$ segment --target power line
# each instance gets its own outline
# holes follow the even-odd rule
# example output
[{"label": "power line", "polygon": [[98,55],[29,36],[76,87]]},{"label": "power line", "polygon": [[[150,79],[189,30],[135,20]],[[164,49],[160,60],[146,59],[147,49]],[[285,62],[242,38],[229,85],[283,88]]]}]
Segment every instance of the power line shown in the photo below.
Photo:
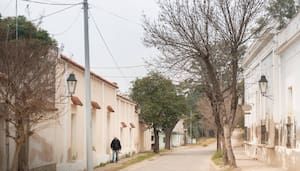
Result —
[{"label": "power line", "polygon": [[70,30],[73,26],[78,20],[81,13],[81,8],[80,10],[75,18],[67,28],[60,32],[56,33],[52,33],[53,36],[56,36],[61,35],[65,33]]},{"label": "power line", "polygon": [[76,3],[59,3],[45,2],[38,1],[32,0],[20,0],[22,1],[32,3],[40,4],[47,5],[51,5],[62,6],[77,5],[82,4],[82,2]]},{"label": "power line", "polygon": [[41,16],[35,19],[31,20],[31,22],[32,22],[43,19],[44,18],[49,17],[58,13],[65,11],[78,5],[80,4],[75,4],[73,5],[72,5],[62,9],[56,11],[43,16]]},{"label": "power line", "polygon": [[113,54],[112,53],[112,52],[109,47],[104,38],[104,37],[101,32],[91,12],[90,13],[91,17],[94,24],[96,28],[97,32],[102,40],[107,50],[113,61],[120,73],[123,77],[123,78],[127,77],[125,75],[118,64]]},{"label": "power line", "polygon": [[[138,68],[144,67],[148,65],[133,65],[131,66],[119,66],[119,68],[127,69]],[[97,66],[93,66],[90,68],[99,69],[117,69],[117,67],[111,67],[113,66],[105,67]]]},{"label": "power line", "polygon": [[126,77],[122,76],[106,76],[108,75],[104,76],[106,75],[100,75],[103,77],[118,78],[136,78],[141,76],[124,76]]},{"label": "power line", "polygon": [[142,26],[142,24],[136,22],[124,17],[119,15],[115,13],[102,8],[97,6],[97,8],[98,8],[102,11],[110,15],[120,19],[124,21],[126,21],[133,24],[137,25]]},{"label": "power line", "polygon": [[12,2],[14,0],[10,0],[6,5],[3,10],[2,13],[3,13],[7,10],[9,6]]}]

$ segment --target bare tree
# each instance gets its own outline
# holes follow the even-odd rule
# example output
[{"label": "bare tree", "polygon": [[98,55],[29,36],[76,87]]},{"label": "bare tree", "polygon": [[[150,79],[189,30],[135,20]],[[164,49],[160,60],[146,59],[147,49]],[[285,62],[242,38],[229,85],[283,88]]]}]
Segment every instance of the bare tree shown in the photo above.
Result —
[{"label": "bare tree", "polygon": [[[201,124],[204,128],[216,130],[217,134],[218,132],[218,128],[215,123],[216,123],[215,119],[216,114],[213,113],[213,107],[214,107],[210,100],[206,95],[202,95],[199,100],[198,103],[198,107],[199,113],[201,117]],[[244,116],[242,110],[241,105],[238,105],[236,115],[233,126],[234,128],[238,126],[241,126],[241,119],[242,121]],[[229,109],[231,104],[230,99],[231,101],[231,96],[229,91],[228,91],[224,93],[225,101],[225,105],[227,110]],[[217,150],[221,150],[221,142],[220,135],[217,135]]]},{"label": "bare tree", "polygon": [[[42,124],[54,119],[58,118],[58,112],[55,106],[55,94],[57,86],[56,79],[59,75],[56,69],[58,60],[56,51],[54,50],[52,46],[42,41],[34,39],[29,40],[9,41],[0,41],[0,72],[2,76],[0,80],[0,101],[2,101],[1,106],[2,109],[0,114],[9,124],[8,137],[14,140],[16,148],[13,157],[11,170],[14,171],[18,170],[18,158],[22,147],[28,143],[29,137],[41,128]],[[24,160],[22,168],[19,170],[28,170],[28,161]]]},{"label": "bare tree", "polygon": [[[224,162],[232,167],[236,167],[235,157],[231,145],[231,133],[233,129],[237,109],[238,97],[239,64],[244,50],[244,44],[256,33],[251,31],[250,26],[254,25],[255,20],[261,9],[263,4],[263,0],[213,0],[209,1],[203,0],[196,0],[192,1],[184,0],[164,0],[159,3],[160,7],[160,14],[157,20],[152,22],[146,19],[144,25],[145,33],[145,37],[144,41],[146,46],[157,48],[161,53],[160,62],[169,68],[189,73],[195,79],[205,86],[205,91],[210,101],[217,126],[222,135],[224,155]],[[226,108],[224,92],[229,91],[231,95],[230,108]]]}]

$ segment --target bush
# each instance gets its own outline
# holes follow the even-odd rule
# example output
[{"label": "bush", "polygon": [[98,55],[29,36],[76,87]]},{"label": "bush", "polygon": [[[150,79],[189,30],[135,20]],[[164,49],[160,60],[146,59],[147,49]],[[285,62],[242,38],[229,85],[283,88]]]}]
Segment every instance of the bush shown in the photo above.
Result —
[{"label": "bush", "polygon": [[221,166],[219,165],[224,165],[223,160],[223,151],[216,151],[213,155],[211,159],[212,159],[212,160],[215,164]]}]

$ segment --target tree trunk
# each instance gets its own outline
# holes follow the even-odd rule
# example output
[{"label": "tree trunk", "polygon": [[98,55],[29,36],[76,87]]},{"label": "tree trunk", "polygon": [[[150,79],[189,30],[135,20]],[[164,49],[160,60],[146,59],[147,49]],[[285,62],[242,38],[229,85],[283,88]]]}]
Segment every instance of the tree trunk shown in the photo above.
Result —
[{"label": "tree trunk", "polygon": [[219,128],[217,128],[217,135],[216,133],[217,139],[217,150],[219,153],[222,149],[221,144],[221,134],[220,136],[221,133]]},{"label": "tree trunk", "polygon": [[28,166],[29,161],[28,156],[29,158],[29,137],[27,136],[26,135],[25,142],[21,145],[18,159],[18,163],[19,167],[18,165],[19,170],[26,171],[30,170],[29,169],[29,164]]},{"label": "tree trunk", "polygon": [[155,139],[153,151],[156,153],[159,153],[159,132],[155,127],[154,129],[154,139]]},{"label": "tree trunk", "polygon": [[229,162],[228,161],[227,149],[225,145],[225,141],[224,134],[223,132],[220,132],[220,138],[222,143],[220,144],[222,144],[221,149],[222,147],[223,157],[223,163],[226,165],[228,165]]},{"label": "tree trunk", "polygon": [[171,129],[167,129],[164,131],[165,135],[165,149],[170,150],[171,148],[171,140],[172,130]]},{"label": "tree trunk", "polygon": [[228,163],[231,166],[229,167],[235,168],[237,167],[235,157],[234,155],[232,146],[231,141],[231,130],[229,124],[225,123],[224,126],[224,138],[226,150],[227,151]]},{"label": "tree trunk", "polygon": [[16,147],[13,158],[11,169],[11,171],[18,171],[18,159],[20,152],[21,148],[21,144],[17,143],[16,142]]}]

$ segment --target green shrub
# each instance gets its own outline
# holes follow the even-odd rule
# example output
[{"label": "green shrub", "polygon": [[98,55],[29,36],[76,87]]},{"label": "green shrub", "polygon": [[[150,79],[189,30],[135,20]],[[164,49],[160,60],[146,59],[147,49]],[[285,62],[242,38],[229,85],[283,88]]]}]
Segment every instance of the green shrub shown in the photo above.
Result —
[{"label": "green shrub", "polygon": [[223,160],[223,151],[216,151],[213,155],[211,159],[212,159],[213,162],[217,165],[224,165]]}]

